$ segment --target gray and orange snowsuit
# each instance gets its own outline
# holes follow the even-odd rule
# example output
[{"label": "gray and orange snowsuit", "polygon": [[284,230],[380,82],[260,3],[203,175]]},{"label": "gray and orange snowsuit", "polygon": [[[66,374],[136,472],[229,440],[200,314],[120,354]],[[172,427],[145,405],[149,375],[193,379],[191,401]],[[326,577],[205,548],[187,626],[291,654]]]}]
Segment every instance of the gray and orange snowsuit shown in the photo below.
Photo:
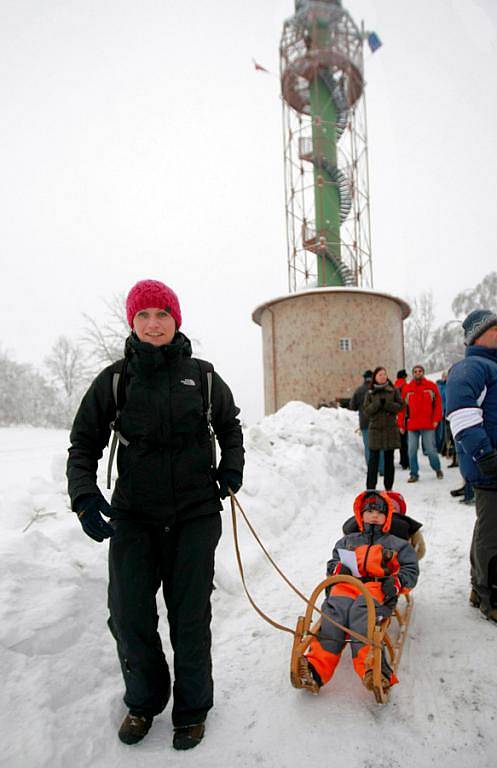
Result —
[{"label": "gray and orange snowsuit", "polygon": [[[383,526],[364,524],[362,517],[362,505],[367,492],[363,492],[354,501],[354,512],[360,531],[346,535],[335,544],[332,558],[327,564],[327,576],[339,574],[342,566],[338,550],[343,549],[354,551],[362,581],[374,599],[377,618],[384,618],[392,614],[393,606],[384,604],[385,597],[382,590],[382,581],[392,575],[400,592],[408,592],[416,585],[419,573],[418,559],[410,543],[389,533],[394,508],[391,500],[385,492],[380,494],[388,503],[388,513]],[[343,582],[334,585],[321,608],[324,613],[347,628],[364,635],[367,631],[367,607],[365,599],[356,586]],[[340,659],[347,635],[332,623],[322,619],[318,637],[311,642],[306,658],[311,664],[323,684],[330,680]],[[370,650],[370,646],[365,645],[351,637],[351,646],[354,669],[362,679],[366,671],[365,660]],[[385,672],[393,685],[397,681],[384,661]]]}]

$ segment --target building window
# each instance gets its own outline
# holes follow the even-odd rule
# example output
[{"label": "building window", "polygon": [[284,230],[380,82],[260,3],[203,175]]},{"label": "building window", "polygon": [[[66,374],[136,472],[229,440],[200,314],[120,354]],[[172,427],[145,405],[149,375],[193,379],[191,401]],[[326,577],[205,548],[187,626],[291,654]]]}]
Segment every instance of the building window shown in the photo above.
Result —
[{"label": "building window", "polygon": [[350,351],[352,350],[352,346],[351,339],[349,338],[341,338],[339,341],[339,347],[340,351]]}]

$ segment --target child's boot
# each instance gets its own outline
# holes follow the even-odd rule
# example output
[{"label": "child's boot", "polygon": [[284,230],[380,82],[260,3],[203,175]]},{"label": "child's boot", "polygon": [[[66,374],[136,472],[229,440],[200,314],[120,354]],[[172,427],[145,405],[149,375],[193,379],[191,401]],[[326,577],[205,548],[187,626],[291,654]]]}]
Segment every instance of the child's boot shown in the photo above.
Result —
[{"label": "child's boot", "polygon": [[341,658],[341,653],[335,653],[325,650],[321,644],[317,639],[313,639],[309,647],[309,652],[305,658],[306,662],[311,666],[320,681],[320,685],[326,684],[331,678]]},{"label": "child's boot", "polygon": [[303,654],[298,660],[298,675],[303,687],[311,691],[314,695],[318,695],[322,682],[318,674],[312,665]]},{"label": "child's boot", "polygon": [[[369,690],[373,690],[374,686],[373,677],[373,669],[367,669],[363,677],[362,681],[365,687]],[[382,671],[381,680],[382,687],[385,694],[389,690],[391,686],[391,682],[389,678]]]}]

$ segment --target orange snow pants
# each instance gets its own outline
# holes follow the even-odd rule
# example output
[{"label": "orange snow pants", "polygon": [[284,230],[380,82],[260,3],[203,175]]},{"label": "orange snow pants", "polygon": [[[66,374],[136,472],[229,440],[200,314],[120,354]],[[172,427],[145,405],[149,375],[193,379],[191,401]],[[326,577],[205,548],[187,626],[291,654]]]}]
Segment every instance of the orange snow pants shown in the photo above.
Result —
[{"label": "orange snow pants", "polygon": [[[322,617],[321,625],[318,636],[311,642],[306,658],[313,666],[324,684],[330,680],[340,660],[342,651],[346,641],[346,633]],[[358,633],[366,635],[367,631],[367,605],[363,596],[359,595],[356,599],[342,596],[331,596],[326,599],[321,608],[324,613],[344,626]],[[354,668],[356,672],[362,679],[365,673],[365,659],[371,647],[351,637],[350,641]],[[376,613],[380,619],[391,615],[391,609],[375,601]],[[390,679],[391,673],[384,658],[385,673]]]}]

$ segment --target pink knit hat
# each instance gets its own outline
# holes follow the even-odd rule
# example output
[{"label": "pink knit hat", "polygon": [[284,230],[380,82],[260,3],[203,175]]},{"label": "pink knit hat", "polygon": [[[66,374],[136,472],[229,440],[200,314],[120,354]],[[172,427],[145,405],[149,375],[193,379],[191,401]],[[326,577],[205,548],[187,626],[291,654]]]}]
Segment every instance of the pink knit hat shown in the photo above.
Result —
[{"label": "pink knit hat", "polygon": [[182,318],[178,297],[172,289],[159,281],[153,280],[141,280],[135,284],[128,294],[126,301],[126,310],[128,323],[133,329],[133,321],[136,313],[144,309],[151,308],[160,308],[168,311],[175,320],[177,330],[181,326]]}]

